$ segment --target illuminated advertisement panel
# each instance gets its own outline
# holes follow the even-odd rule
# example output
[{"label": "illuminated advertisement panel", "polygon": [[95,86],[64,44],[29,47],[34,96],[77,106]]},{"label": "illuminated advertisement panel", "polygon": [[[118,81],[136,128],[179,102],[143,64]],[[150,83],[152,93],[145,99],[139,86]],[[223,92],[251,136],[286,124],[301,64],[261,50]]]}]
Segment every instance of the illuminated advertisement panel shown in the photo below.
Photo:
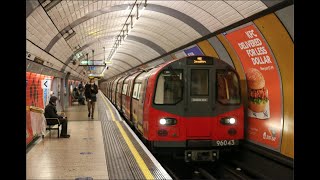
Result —
[{"label": "illuminated advertisement panel", "polygon": [[[51,76],[47,76],[34,73],[26,72],[26,107],[33,106],[45,109],[44,108],[47,103],[48,103],[50,94],[51,82],[52,78]],[[27,107],[26,112],[26,143],[29,144],[32,140],[34,138],[35,132],[32,128],[32,120],[30,116],[30,111]]]},{"label": "illuminated advertisement panel", "polygon": [[248,121],[246,131],[248,140],[255,143],[276,151],[280,151],[283,117],[281,79],[276,60],[275,59],[268,45],[256,27],[252,24],[247,26],[224,33],[224,35],[236,52],[242,64],[246,76],[248,95]]}]

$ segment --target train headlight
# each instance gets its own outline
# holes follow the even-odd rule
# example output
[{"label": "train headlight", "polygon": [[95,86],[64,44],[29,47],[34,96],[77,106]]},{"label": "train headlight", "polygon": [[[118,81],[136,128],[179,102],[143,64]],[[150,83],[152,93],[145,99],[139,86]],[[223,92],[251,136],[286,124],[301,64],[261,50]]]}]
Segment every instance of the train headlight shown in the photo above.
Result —
[{"label": "train headlight", "polygon": [[220,122],[225,125],[232,125],[236,124],[236,119],[232,117],[225,117],[221,119]]},{"label": "train headlight", "polygon": [[230,124],[235,124],[236,120],[235,118],[230,118],[229,121]]},{"label": "train headlight", "polygon": [[175,125],[177,122],[178,121],[174,118],[161,118],[159,121],[160,124],[163,125],[167,125],[167,126],[171,125]]},{"label": "train headlight", "polygon": [[162,118],[163,119],[159,119],[161,120],[159,121],[161,125],[165,125],[166,123],[166,119]]}]

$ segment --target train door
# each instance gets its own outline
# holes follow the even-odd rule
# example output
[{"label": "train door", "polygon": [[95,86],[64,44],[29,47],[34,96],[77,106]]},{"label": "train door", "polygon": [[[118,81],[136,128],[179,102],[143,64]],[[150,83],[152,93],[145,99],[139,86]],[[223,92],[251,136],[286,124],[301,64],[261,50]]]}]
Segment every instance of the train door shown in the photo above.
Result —
[{"label": "train door", "polygon": [[[211,136],[211,130],[212,124],[210,116],[212,113],[214,98],[212,87],[213,89],[212,79],[214,75],[212,65],[211,67],[206,65],[203,66],[199,65],[191,65],[187,67],[187,82],[186,97],[187,109],[185,112],[186,116],[188,117],[186,121],[187,131],[187,136],[193,138],[199,137],[203,138]],[[201,119],[196,117],[202,117]],[[207,117],[209,118],[202,118]]]}]

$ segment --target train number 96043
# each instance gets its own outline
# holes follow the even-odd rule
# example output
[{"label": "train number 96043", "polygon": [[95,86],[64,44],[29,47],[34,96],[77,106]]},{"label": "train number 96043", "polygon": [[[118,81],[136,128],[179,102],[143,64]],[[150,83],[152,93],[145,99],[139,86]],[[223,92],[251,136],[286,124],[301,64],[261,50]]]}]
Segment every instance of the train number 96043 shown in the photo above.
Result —
[{"label": "train number 96043", "polygon": [[238,140],[218,140],[214,142],[214,146],[229,146],[238,145]]}]

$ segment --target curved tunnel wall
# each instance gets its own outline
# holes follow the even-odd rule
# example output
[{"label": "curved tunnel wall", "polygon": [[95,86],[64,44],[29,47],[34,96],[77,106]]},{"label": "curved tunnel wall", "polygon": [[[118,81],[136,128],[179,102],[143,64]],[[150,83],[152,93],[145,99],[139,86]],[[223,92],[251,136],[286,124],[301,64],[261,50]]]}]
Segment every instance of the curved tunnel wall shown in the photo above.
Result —
[{"label": "curved tunnel wall", "polygon": [[[248,24],[230,30],[230,32],[236,29],[240,29],[247,25],[253,25],[256,31],[261,35],[266,48],[269,50],[275,64],[276,64],[280,79],[275,83],[280,84],[282,97],[279,97],[282,107],[281,111],[282,115],[278,118],[281,123],[277,128],[279,129],[278,138],[278,144],[274,147],[260,142],[252,141],[254,142],[265,147],[279,152],[289,157],[293,157],[294,153],[293,148],[293,128],[294,124],[293,119],[293,99],[289,99],[293,96],[293,43],[294,38],[293,25],[293,5],[292,5],[272,13],[260,18],[254,20]],[[178,51],[152,62],[147,62],[139,67],[145,67],[152,66],[179,56],[189,54],[186,52],[193,52],[218,57],[236,68],[240,75],[243,99],[246,105],[247,103],[247,87],[245,75],[245,68],[242,64],[243,59],[231,43],[224,33],[222,33],[201,41],[182,50]],[[79,74],[79,78],[84,77],[83,75],[73,69],[75,67],[69,63],[65,64],[62,60],[64,58],[54,56],[50,53],[43,53],[39,55],[34,54],[42,58],[48,57],[56,60],[52,60],[56,66],[53,68],[64,73],[69,71],[73,74]],[[27,40],[27,44],[33,49],[39,48],[45,52],[46,49],[36,46]],[[118,70],[110,68],[111,78],[115,75],[117,75]],[[247,135],[247,139],[252,142],[251,137]],[[60,67],[63,66],[68,67],[65,69]],[[54,45],[49,42],[50,47]],[[81,21],[86,19],[82,17]],[[58,34],[58,32],[53,32],[54,34]],[[203,35],[207,33],[199,33]],[[272,136],[272,132],[269,132]],[[56,43],[61,43],[60,41]]]}]

